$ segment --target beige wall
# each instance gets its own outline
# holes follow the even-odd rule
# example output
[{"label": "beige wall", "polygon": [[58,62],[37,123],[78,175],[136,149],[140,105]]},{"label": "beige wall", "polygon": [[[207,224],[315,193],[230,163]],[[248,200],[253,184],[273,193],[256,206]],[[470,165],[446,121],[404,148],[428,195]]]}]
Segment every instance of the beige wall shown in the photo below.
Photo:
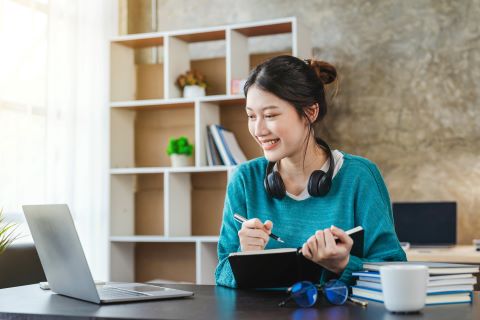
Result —
[{"label": "beige wall", "polygon": [[[340,92],[331,108],[320,132],[334,147],[369,158],[378,164],[386,180],[393,201],[438,200],[453,200],[458,202],[459,224],[458,243],[471,243],[472,238],[480,238],[480,88],[479,84],[480,76],[480,1],[425,1],[421,0],[363,1],[338,0],[334,1],[254,0],[231,1],[221,0],[158,0],[158,31],[219,25],[291,16],[297,16],[303,24],[311,29],[315,56],[335,64],[340,72]],[[123,30],[141,31],[142,19],[131,19],[129,29],[123,21]],[[150,1],[134,1],[140,5],[148,8]]]}]

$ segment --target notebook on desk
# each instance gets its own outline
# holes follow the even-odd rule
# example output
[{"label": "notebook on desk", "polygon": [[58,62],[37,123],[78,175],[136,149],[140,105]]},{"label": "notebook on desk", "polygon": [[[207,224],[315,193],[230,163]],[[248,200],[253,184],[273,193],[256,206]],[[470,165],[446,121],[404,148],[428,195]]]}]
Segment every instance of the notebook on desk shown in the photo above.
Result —
[{"label": "notebook on desk", "polygon": [[[241,252],[237,252],[230,254],[228,259],[234,275],[238,288],[270,288],[287,287],[298,281],[305,281],[318,282],[320,278],[323,268],[310,260],[304,257],[301,252],[301,248],[284,248],[280,249],[275,249]],[[346,232],[353,240],[353,246],[350,254],[359,257],[363,257],[364,231],[362,227],[357,227]]]}]

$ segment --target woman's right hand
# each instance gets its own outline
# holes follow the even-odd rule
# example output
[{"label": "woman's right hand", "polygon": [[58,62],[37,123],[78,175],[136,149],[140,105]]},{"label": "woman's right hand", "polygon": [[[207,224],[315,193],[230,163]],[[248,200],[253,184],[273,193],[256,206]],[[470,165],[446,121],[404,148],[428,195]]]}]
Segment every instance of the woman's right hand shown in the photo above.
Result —
[{"label": "woman's right hand", "polygon": [[269,236],[273,227],[273,223],[269,220],[268,220],[263,223],[257,218],[253,218],[242,223],[242,227],[238,233],[239,238],[241,247],[241,251],[245,251],[262,250],[264,249],[269,240]]}]

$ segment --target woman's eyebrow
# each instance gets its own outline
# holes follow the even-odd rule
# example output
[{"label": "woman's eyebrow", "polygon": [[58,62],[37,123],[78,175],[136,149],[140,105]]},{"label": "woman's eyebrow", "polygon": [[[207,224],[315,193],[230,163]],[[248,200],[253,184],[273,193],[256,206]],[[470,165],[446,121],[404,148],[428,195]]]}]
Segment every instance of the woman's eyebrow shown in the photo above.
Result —
[{"label": "woman's eyebrow", "polygon": [[[267,106],[260,109],[260,111],[262,111],[270,109],[278,109],[278,107],[276,106]],[[252,108],[246,107],[247,110],[253,110]]]}]

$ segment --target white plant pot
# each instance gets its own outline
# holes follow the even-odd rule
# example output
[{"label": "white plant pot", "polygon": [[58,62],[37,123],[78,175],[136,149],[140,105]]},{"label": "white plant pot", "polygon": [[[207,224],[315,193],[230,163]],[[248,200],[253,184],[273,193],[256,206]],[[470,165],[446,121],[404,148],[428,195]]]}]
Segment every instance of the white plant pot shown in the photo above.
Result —
[{"label": "white plant pot", "polygon": [[189,98],[202,97],[206,95],[205,87],[204,89],[203,87],[196,85],[188,85],[184,87],[183,92],[183,97],[185,98]]},{"label": "white plant pot", "polygon": [[171,166],[174,167],[179,167],[192,166],[193,164],[193,158],[192,156],[188,156],[181,154],[173,154],[170,156],[171,162]]}]

